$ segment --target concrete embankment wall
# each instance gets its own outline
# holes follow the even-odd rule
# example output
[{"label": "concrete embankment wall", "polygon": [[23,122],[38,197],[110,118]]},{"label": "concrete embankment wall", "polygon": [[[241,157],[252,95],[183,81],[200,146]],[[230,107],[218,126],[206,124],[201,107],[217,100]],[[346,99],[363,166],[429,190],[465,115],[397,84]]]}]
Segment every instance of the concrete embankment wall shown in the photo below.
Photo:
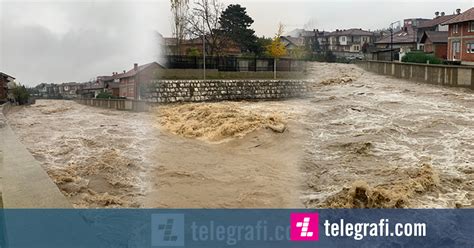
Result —
[{"label": "concrete embankment wall", "polygon": [[75,101],[80,104],[103,108],[119,110],[126,110],[130,111],[141,112],[148,111],[150,107],[148,103],[144,101],[140,101],[124,99],[76,99]]},{"label": "concrete embankment wall", "polygon": [[154,82],[147,97],[147,101],[162,103],[187,102],[217,101],[230,100],[269,100],[293,98],[305,96],[309,90],[308,82],[303,80],[210,80],[206,81],[200,80],[159,80]]},{"label": "concrete embankment wall", "polygon": [[71,208],[72,206],[56,185],[44,170],[39,163],[19,140],[7,123],[5,116],[10,107],[7,103],[0,107],[0,135],[1,139],[0,144],[0,164],[1,189],[3,206],[5,208]]},{"label": "concrete embankment wall", "polygon": [[459,87],[474,89],[474,67],[443,65],[435,65],[423,64],[377,61],[362,61],[357,63],[361,67],[368,71],[383,75],[393,76],[397,78],[407,79],[408,80],[433,84],[446,86]]}]

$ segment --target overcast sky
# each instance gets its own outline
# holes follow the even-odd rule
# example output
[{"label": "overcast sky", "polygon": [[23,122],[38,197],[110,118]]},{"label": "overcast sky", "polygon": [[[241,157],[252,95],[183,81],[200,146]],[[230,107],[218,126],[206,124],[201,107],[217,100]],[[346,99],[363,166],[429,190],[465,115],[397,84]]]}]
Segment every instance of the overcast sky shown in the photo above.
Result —
[{"label": "overcast sky", "polygon": [[[46,1],[10,1],[0,0],[0,70],[17,78],[18,82],[30,85],[46,82],[60,83],[73,81],[82,82],[99,75],[109,75],[113,72],[131,69],[134,63],[147,63],[157,59],[158,47],[153,32],[158,31],[166,36],[171,36],[171,21],[169,0],[126,1],[84,1],[80,0]],[[238,3],[246,7],[249,14],[255,21],[253,27],[258,35],[273,36],[276,30],[278,21],[286,25],[286,31],[302,27],[310,29],[331,30],[346,28],[361,28],[373,30],[386,27],[392,22],[406,18],[417,17],[433,18],[435,11],[443,11],[450,15],[457,8],[465,10],[473,6],[473,0],[450,0],[437,2],[420,0],[385,1],[353,0],[309,1],[231,0],[222,0],[224,5]]]},{"label": "overcast sky", "polygon": [[33,2],[17,1],[0,1],[0,56],[0,70],[16,78],[18,82],[29,85],[47,82],[57,83],[74,81],[83,82],[100,75],[110,75],[114,72],[131,69],[136,61],[141,64],[156,61],[158,48],[152,32],[160,29],[160,24],[169,21],[161,19],[166,18],[161,12],[163,8],[164,2],[141,2],[123,1],[119,2],[91,1],[37,1]]}]

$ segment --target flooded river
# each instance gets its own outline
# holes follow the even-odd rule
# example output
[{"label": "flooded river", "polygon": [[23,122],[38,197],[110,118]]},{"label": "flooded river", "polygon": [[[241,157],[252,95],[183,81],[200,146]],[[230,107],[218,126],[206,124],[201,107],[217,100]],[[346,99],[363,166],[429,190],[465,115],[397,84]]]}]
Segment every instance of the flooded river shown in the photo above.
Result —
[{"label": "flooded river", "polygon": [[[309,66],[314,82],[313,91],[308,98],[284,101],[226,103],[207,103],[178,109],[174,106],[148,113],[135,113],[106,110],[80,105],[72,101],[40,100],[34,105],[15,109],[7,116],[9,124],[63,192],[76,207],[311,207],[402,207],[431,208],[474,207],[474,93],[468,90],[414,83],[368,73],[352,65],[314,63]],[[283,134],[267,127],[275,124],[285,125]],[[204,137],[227,138],[217,142]],[[192,130],[180,127],[192,122]],[[209,130],[209,126],[216,127],[219,133]],[[242,117],[247,123],[238,122]],[[190,110],[196,113],[181,113]]]}]

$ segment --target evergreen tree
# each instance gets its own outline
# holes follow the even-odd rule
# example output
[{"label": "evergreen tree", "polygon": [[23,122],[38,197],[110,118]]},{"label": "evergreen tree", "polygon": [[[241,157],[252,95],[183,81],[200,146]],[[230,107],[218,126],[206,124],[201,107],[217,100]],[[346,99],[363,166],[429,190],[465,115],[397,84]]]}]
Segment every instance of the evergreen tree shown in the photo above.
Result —
[{"label": "evergreen tree", "polygon": [[245,8],[238,4],[234,5],[229,5],[222,13],[219,19],[220,25],[220,31],[222,36],[229,39],[234,42],[238,44],[243,52],[259,53],[259,46],[257,42],[257,37],[254,30],[250,28],[254,21],[247,13]]}]

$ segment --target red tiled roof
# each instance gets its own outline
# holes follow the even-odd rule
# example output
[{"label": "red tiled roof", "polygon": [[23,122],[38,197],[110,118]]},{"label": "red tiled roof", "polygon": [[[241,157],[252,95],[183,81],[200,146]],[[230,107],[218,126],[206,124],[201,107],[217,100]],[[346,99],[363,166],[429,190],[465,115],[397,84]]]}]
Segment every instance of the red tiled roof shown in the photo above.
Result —
[{"label": "red tiled roof", "polygon": [[283,36],[281,38],[286,40],[291,44],[295,45],[296,46],[303,46],[304,44],[304,38],[300,37]]},{"label": "red tiled roof", "polygon": [[[182,40],[182,44],[185,45],[197,45],[202,44],[202,35],[201,37],[190,39],[188,39]],[[171,38],[168,37],[164,38],[164,45],[169,46],[176,46],[177,42],[176,38]]]},{"label": "red tiled roof", "polygon": [[15,78],[9,75],[2,72],[0,72],[0,76],[9,77],[13,79],[15,79]]},{"label": "red tiled roof", "polygon": [[425,31],[421,39],[421,43],[425,43],[426,39],[428,38],[434,43],[447,43],[448,41],[448,31]]},{"label": "red tiled roof", "polygon": [[176,38],[170,38],[166,37],[162,40],[164,40],[164,45],[169,46],[175,46],[177,41]]},{"label": "red tiled roof", "polygon": [[328,34],[328,36],[343,35],[349,35],[362,36],[364,35],[369,36],[373,36],[371,35],[375,34],[369,31],[361,30],[363,29],[351,28],[353,29],[341,30],[332,32]]},{"label": "red tiled roof", "polygon": [[452,14],[454,15],[449,15],[439,16],[435,18],[431,19],[433,20],[423,21],[420,25],[419,23],[418,28],[424,28],[433,27],[441,24],[457,16],[457,15]]},{"label": "red tiled roof", "polygon": [[154,64],[158,65],[158,66],[162,68],[164,67],[155,62],[151,62],[153,63],[150,63],[138,66],[138,69],[136,70],[133,68],[130,70],[124,73],[120,73],[113,76],[115,80],[116,79],[130,77],[134,76],[139,72],[145,69]]},{"label": "red tiled roof", "polygon": [[443,23],[443,25],[465,22],[474,20],[474,7],[472,8],[471,8],[449,20]]},{"label": "red tiled roof", "polygon": [[[393,34],[393,44],[408,43],[416,43],[414,30],[412,27],[408,27],[407,26],[406,31],[403,29]],[[391,42],[391,36],[390,34],[375,42],[377,44],[390,44]]]}]

